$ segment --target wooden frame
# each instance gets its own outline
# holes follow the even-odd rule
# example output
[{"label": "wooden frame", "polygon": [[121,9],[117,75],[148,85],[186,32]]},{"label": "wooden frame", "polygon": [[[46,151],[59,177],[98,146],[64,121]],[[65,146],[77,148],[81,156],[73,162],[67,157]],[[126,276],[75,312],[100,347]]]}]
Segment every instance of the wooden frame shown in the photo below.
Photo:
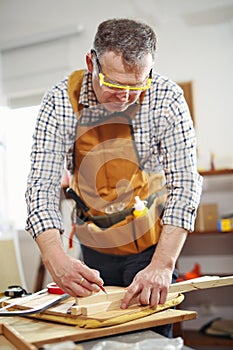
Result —
[{"label": "wooden frame", "polygon": [[5,345],[7,349],[18,350],[16,349],[25,350],[37,350],[37,349],[34,345],[27,343],[21,335],[14,329],[6,323],[0,323],[0,348]]},{"label": "wooden frame", "polygon": [[195,124],[194,112],[193,95],[193,86],[192,81],[189,81],[185,82],[181,82],[177,84],[183,89],[185,99],[188,105],[190,112],[191,116],[193,120],[194,126]]}]

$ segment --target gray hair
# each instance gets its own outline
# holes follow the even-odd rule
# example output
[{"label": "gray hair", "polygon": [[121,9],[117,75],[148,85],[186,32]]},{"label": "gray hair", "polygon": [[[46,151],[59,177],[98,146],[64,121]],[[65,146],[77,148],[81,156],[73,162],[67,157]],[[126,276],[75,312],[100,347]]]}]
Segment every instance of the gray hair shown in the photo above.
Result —
[{"label": "gray hair", "polygon": [[94,39],[94,48],[97,53],[98,57],[101,57],[104,53],[108,51],[112,51],[118,54],[122,54],[123,59],[126,65],[140,65],[140,61],[146,54],[150,53],[154,59],[156,48],[156,36],[152,28],[148,25],[138,21],[127,19],[112,19],[102,22],[98,27],[97,32]]}]

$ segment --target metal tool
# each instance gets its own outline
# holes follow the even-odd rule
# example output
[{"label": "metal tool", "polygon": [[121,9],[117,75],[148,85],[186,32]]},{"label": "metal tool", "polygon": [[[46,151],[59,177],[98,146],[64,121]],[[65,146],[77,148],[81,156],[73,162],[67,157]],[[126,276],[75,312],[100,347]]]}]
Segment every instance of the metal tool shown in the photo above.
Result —
[{"label": "metal tool", "polygon": [[66,294],[64,294],[57,296],[51,301],[45,303],[35,308],[29,309],[30,310],[11,311],[7,311],[8,308],[11,308],[25,303],[25,301],[31,300],[40,295],[48,292],[48,288],[42,290],[25,297],[22,297],[22,300],[7,305],[7,306],[0,308],[0,317],[13,316],[23,316],[32,314],[39,313],[53,306],[70,297],[70,295]]},{"label": "metal tool", "polygon": [[47,288],[42,290],[41,290],[37,292],[21,298],[23,299],[20,301],[15,302],[7,305],[1,308],[0,309],[0,315],[2,315],[2,312],[8,309],[9,308],[10,308],[17,305],[24,304],[25,300],[28,300],[26,301],[33,299],[37,296],[41,294],[43,294],[47,292],[48,291]]}]

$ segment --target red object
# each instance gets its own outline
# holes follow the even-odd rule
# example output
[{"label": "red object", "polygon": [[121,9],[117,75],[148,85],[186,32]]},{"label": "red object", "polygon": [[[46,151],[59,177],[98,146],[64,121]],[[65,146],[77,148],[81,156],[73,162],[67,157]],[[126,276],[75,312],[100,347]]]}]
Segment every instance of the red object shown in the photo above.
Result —
[{"label": "red object", "polygon": [[65,292],[59,287],[58,287],[56,283],[52,282],[53,283],[49,283],[47,286],[48,292],[51,294],[65,294]]},{"label": "red object", "polygon": [[188,272],[186,272],[183,276],[183,277],[177,279],[177,282],[182,282],[180,281],[188,280],[200,277],[201,275],[201,269],[200,264],[196,263],[195,264],[192,270]]},{"label": "red object", "polygon": [[107,294],[106,290],[105,289],[102,285],[98,285],[101,290],[106,294]]},{"label": "red object", "polygon": [[200,264],[196,263],[194,266],[193,270],[190,271],[186,273],[185,272],[184,279],[187,280],[199,277],[201,276],[201,271]]}]

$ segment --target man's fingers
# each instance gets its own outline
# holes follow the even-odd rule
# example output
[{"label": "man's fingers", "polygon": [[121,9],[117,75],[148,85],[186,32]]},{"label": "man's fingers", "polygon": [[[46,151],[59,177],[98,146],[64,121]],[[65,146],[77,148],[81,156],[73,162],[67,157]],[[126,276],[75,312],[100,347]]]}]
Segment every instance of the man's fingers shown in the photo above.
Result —
[{"label": "man's fingers", "polygon": [[157,288],[153,288],[151,292],[150,301],[150,306],[153,307],[157,306],[159,304],[160,296],[160,292]]},{"label": "man's fingers", "polygon": [[89,290],[95,291],[99,291],[99,287],[98,289],[95,285],[103,285],[104,283],[100,276],[99,271],[89,268],[89,267],[80,261],[73,261],[72,264],[72,272],[78,273],[79,274],[86,280],[85,285]]},{"label": "man's fingers", "polygon": [[82,275],[78,275],[75,279],[63,278],[60,284],[61,288],[67,293],[74,297],[81,296],[88,296],[92,294],[94,292],[99,292],[100,288],[95,284],[92,283],[86,279]]},{"label": "man's fingers", "polygon": [[[93,292],[87,289],[86,289],[84,285],[82,285],[72,282],[69,287],[66,287],[67,289],[68,294],[75,297],[83,297],[90,296],[92,293]],[[66,291],[65,289],[64,291]]]},{"label": "man's fingers", "polygon": [[100,288],[99,288],[97,283],[96,282],[94,283],[89,281],[84,277],[83,276],[78,284],[82,287],[92,292],[99,292],[100,290]]},{"label": "man's fingers", "polygon": [[168,289],[165,289],[165,288],[161,290],[160,294],[160,298],[158,303],[163,304],[166,302],[168,293]]},{"label": "man's fingers", "polygon": [[132,299],[136,297],[139,294],[140,290],[138,285],[134,285],[136,286],[129,287],[126,292],[121,304],[121,308],[124,309],[126,309],[129,305]]},{"label": "man's fingers", "polygon": [[140,294],[139,301],[141,305],[148,305],[150,304],[151,292],[151,288],[149,287],[144,287],[141,292]]},{"label": "man's fingers", "polygon": [[129,287],[122,301],[121,306],[122,309],[126,309],[130,304],[130,303],[135,297],[139,295],[139,301],[141,305],[150,305],[151,307],[155,307],[159,304],[163,304],[166,302],[167,296],[167,290],[166,288],[162,289],[157,288],[153,288],[149,286],[145,286],[141,289],[138,285],[133,287]]}]

